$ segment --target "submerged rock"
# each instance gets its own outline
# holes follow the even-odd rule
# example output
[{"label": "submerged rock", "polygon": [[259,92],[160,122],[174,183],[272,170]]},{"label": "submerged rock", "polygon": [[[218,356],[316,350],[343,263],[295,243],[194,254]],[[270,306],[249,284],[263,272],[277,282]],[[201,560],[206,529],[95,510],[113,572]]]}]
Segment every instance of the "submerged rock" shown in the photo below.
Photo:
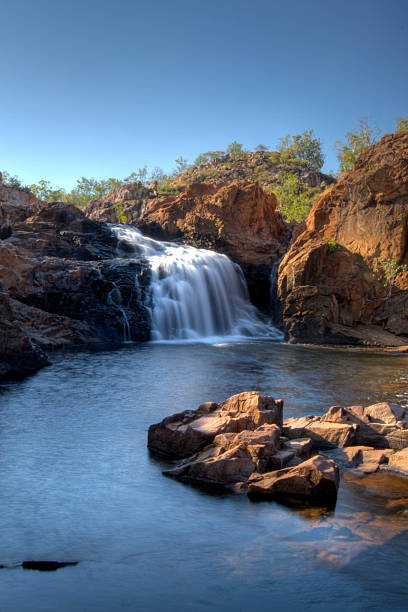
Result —
[{"label": "submerged rock", "polygon": [[61,568],[69,566],[76,566],[79,561],[56,562],[58,561],[23,561],[21,565],[23,569],[43,571],[55,571]]}]

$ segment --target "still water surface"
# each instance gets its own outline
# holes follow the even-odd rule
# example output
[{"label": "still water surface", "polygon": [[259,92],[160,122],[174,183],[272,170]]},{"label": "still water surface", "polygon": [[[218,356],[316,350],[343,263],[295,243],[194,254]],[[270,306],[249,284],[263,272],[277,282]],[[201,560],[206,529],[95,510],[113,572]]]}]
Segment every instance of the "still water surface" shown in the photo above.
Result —
[{"label": "still water surface", "polygon": [[370,403],[387,399],[408,406],[408,357],[283,345],[269,342],[249,342],[223,345],[130,345],[120,350],[54,355],[54,364],[27,380],[0,386],[0,563],[10,567],[24,560],[80,561],[78,565],[49,573],[9,568],[0,570],[0,609],[6,611],[190,611],[302,610],[408,610],[408,484],[399,477],[381,474],[362,478],[349,475],[343,479],[334,513],[294,510],[275,503],[251,503],[245,496],[211,495],[160,475],[164,462],[151,457],[146,448],[147,426],[178,410],[197,407],[202,401],[219,401],[239,391],[255,389],[285,399],[285,415],[321,414],[332,404]]}]

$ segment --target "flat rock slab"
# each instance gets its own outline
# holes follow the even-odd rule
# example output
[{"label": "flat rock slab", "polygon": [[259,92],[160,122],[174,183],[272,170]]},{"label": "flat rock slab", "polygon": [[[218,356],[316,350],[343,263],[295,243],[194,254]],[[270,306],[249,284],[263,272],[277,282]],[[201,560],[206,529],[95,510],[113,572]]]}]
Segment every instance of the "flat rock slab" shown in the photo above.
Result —
[{"label": "flat rock slab", "polygon": [[381,466],[386,464],[390,455],[392,455],[393,451],[392,449],[374,449],[373,447],[365,446],[351,446],[351,447],[335,449],[333,450],[324,452],[323,454],[334,460],[338,465],[344,468],[351,468],[366,473],[372,473],[377,471]]},{"label": "flat rock slab", "polygon": [[291,503],[326,504],[331,505],[336,501],[339,482],[339,470],[334,461],[320,455],[317,455],[295,467],[291,467],[260,475],[253,475],[248,486],[248,496],[254,499],[272,499]]}]

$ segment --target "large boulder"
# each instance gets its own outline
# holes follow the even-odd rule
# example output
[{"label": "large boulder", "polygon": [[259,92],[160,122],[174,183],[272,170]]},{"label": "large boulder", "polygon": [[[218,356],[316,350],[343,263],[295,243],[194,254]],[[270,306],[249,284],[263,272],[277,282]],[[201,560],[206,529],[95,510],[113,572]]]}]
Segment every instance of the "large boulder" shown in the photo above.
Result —
[{"label": "large boulder", "polygon": [[391,297],[387,298],[387,290],[374,274],[373,269],[381,260],[390,259],[399,264],[408,264],[408,209],[406,205],[408,197],[408,132],[386,135],[378,144],[366,148],[359,158],[354,169],[345,173],[336,185],[322,194],[315,203],[306,221],[305,229],[296,239],[280,264],[278,280],[278,293],[282,304],[283,322],[289,341],[300,342],[343,344],[361,344],[386,346],[407,344],[408,328],[408,272],[397,277]]},{"label": "large boulder", "polygon": [[262,425],[269,424],[282,425],[282,417],[283,401],[274,399],[257,392],[253,391],[237,394],[218,404],[210,402],[204,404],[194,411],[188,410],[168,417],[159,423],[150,426],[148,433],[148,447],[153,451],[175,458],[187,458],[200,451],[206,446],[212,443],[215,437],[220,434],[231,433],[236,434],[246,430],[253,431]]},{"label": "large boulder", "polygon": [[339,470],[336,464],[331,459],[318,455],[316,455],[296,466],[260,475],[255,474],[250,480],[248,487],[248,496],[254,499],[272,499],[292,503],[305,502],[309,504],[333,504],[336,500],[339,483]]}]

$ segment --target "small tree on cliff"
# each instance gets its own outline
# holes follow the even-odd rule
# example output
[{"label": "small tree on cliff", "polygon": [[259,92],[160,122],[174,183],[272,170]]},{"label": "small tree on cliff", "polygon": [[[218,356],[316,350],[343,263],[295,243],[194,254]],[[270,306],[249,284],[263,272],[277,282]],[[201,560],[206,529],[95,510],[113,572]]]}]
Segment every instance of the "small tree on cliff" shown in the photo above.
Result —
[{"label": "small tree on cliff", "polygon": [[407,131],[408,131],[408,116],[404,116],[406,117],[399,117],[396,119],[397,123],[396,127],[396,131],[400,132]]},{"label": "small tree on cliff", "polygon": [[397,277],[404,273],[408,271],[408,266],[404,264],[398,264],[390,258],[384,260],[380,260],[377,264],[373,269],[374,274],[377,276],[378,280],[382,281],[384,285],[388,290],[387,294],[384,300],[388,300],[391,296],[394,283]]},{"label": "small tree on cliff", "polygon": [[233,141],[233,142],[229,144],[226,150],[226,153],[233,157],[240,155],[243,151],[243,145],[237,142],[238,141]]},{"label": "small tree on cliff", "polygon": [[378,142],[381,131],[377,125],[377,124],[370,125],[368,118],[360,119],[358,127],[346,134],[346,142],[337,141],[335,147],[337,152],[337,156],[340,164],[340,171],[344,172],[353,168],[359,156],[365,147],[372,145]]},{"label": "small tree on cliff", "polygon": [[313,130],[308,130],[300,134],[295,134],[294,136],[288,135],[280,139],[278,149],[281,160],[286,161],[292,159],[303,161],[308,168],[317,170],[321,169],[324,163],[324,156],[321,149],[321,142],[319,138],[314,137]]},{"label": "small tree on cliff", "polygon": [[276,195],[279,205],[279,209],[285,219],[290,221],[294,220],[300,222],[306,218],[310,210],[317,195],[316,189],[311,188],[300,180],[296,173],[281,173],[278,178],[279,184],[273,190]]}]

